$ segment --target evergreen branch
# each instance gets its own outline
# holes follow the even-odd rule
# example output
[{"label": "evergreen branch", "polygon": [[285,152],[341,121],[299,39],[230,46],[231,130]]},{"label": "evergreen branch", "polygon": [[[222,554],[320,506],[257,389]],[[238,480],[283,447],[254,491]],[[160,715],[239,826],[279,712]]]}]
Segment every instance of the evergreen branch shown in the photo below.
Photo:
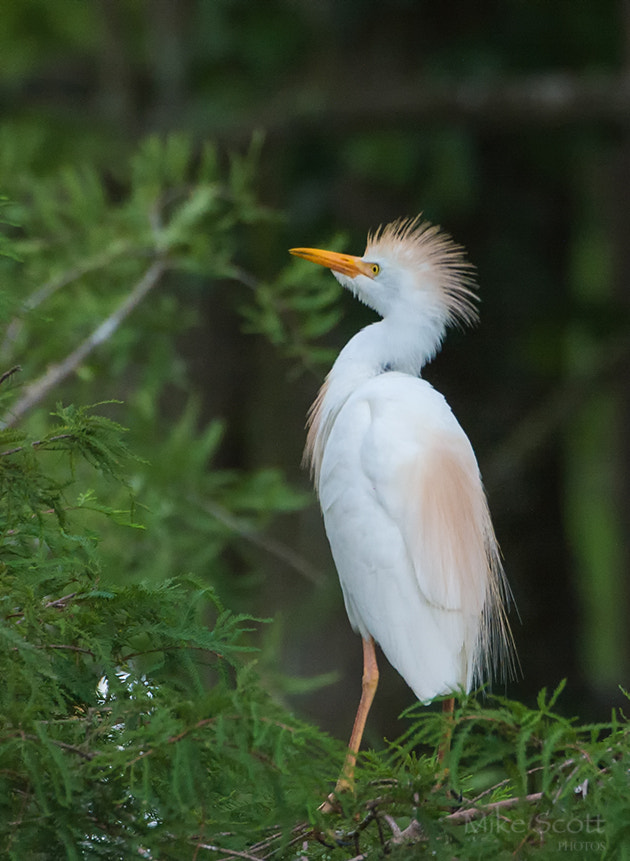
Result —
[{"label": "evergreen branch", "polygon": [[[196,730],[216,722],[216,717],[200,719],[197,723],[166,739],[166,744],[175,744],[183,739]],[[153,755],[156,751],[155,746],[141,752],[127,763],[127,768],[129,768],[141,760]]]},{"label": "evergreen branch", "polygon": [[[26,313],[32,310],[42,303],[59,290],[86,275],[103,269],[122,256],[126,256],[131,249],[125,244],[113,250],[97,255],[51,279],[33,292],[23,303],[22,312]],[[0,356],[3,360],[8,356],[24,324],[24,320],[16,315],[9,323],[0,346]]]},{"label": "evergreen branch", "polygon": [[[100,751],[86,751],[75,746],[59,740],[47,737],[46,741],[59,748],[89,761],[102,754]],[[41,743],[41,738],[34,734],[27,733],[21,731],[3,737],[6,739],[11,738],[21,738],[26,741],[32,741]]]},{"label": "evergreen branch", "polygon": [[226,856],[246,859],[246,861],[264,861],[263,856],[251,854],[243,851],[231,850],[212,844],[196,843],[195,846],[195,850],[202,849],[213,852],[224,853]]},{"label": "evergreen branch", "polygon": [[[216,723],[215,717],[201,719],[191,726],[187,727],[177,734],[170,736],[166,739],[166,744],[176,744],[197,730]],[[283,722],[272,719],[266,716],[261,716],[261,722],[267,723],[292,733],[296,732],[295,728]],[[127,763],[127,767],[131,767],[140,760],[152,755],[156,752],[156,748],[152,747],[140,753]],[[239,715],[225,715],[225,719],[239,720]],[[257,755],[254,751],[253,755]]]},{"label": "evergreen branch", "polygon": [[[61,609],[64,609],[67,603],[79,593],[74,592],[57,599],[45,603],[43,608],[57,607]],[[23,618],[25,614],[24,611],[16,611],[5,616],[5,619],[19,618]],[[54,513],[51,511],[47,511],[46,513]]]},{"label": "evergreen branch", "polygon": [[5,381],[16,373],[20,372],[22,369],[20,365],[15,365],[0,375],[0,385],[4,383]]},{"label": "evergreen branch", "polygon": [[[558,802],[561,797],[569,784],[575,777],[579,770],[579,765],[575,765],[566,778],[563,783],[560,784],[557,790],[552,799],[554,804]],[[599,773],[603,773],[604,769]]]},{"label": "evergreen branch", "polygon": [[72,268],[60,275],[51,279],[32,293],[25,302],[23,307],[26,312],[32,310],[60,289],[72,283],[85,275],[105,268],[120,257],[128,254],[131,249],[128,245],[122,245],[114,250],[110,250],[105,253],[99,254]]},{"label": "evergreen branch", "polygon": [[485,817],[496,811],[505,810],[510,809],[524,802],[532,804],[540,801],[544,796],[542,792],[535,792],[522,797],[516,797],[505,799],[490,803],[482,808],[474,806],[469,806],[453,812],[445,817],[445,821],[459,823],[461,822],[466,823],[474,819]]},{"label": "evergreen branch", "polygon": [[281,729],[291,733],[296,733],[296,727],[290,725],[285,722],[274,719],[267,716],[261,716],[259,720],[263,723],[267,723]]},{"label": "evergreen branch", "polygon": [[[263,840],[250,846],[251,851],[259,854],[271,849],[267,855],[263,855],[264,858],[269,858],[278,852],[280,848],[270,849],[273,845],[285,837],[283,830],[277,830]],[[292,828],[291,833],[294,836],[289,840],[283,843],[284,848],[288,849],[313,834],[313,827],[306,823],[299,823]]]},{"label": "evergreen branch", "polygon": [[42,649],[65,650],[86,654],[94,658],[96,657],[93,651],[86,648],[76,646],[69,644],[42,644],[35,647]]},{"label": "evergreen branch", "polygon": [[202,727],[216,722],[215,718],[200,719],[194,726],[189,727],[177,734],[168,738],[168,743],[176,743],[184,738],[192,732]]},{"label": "evergreen branch", "polygon": [[295,278],[295,268],[292,264],[272,285],[261,280],[241,267],[233,266],[230,272],[231,277],[250,291],[253,295],[253,304],[241,306],[240,311],[248,326],[245,331],[263,335],[290,358],[298,361],[302,368],[320,382],[322,377],[322,354],[329,360],[331,355],[314,346],[315,341],[333,328],[339,319],[337,286],[329,286],[325,291],[319,290],[313,298],[312,276],[307,284],[301,282]]},{"label": "evergreen branch", "polygon": [[153,653],[158,653],[182,651],[198,651],[214,655],[218,658],[223,658],[222,654],[216,650],[210,649],[204,646],[194,646],[187,644],[180,644],[182,645],[162,646],[150,649],[146,649],[123,656],[119,659],[122,664],[137,657],[141,657]]},{"label": "evergreen branch", "polygon": [[65,439],[72,439],[74,435],[67,433],[59,434],[45,439],[32,441],[26,445],[19,446],[0,452],[0,457],[2,457],[15,454],[23,451],[30,446],[32,448],[36,448],[45,444]]},{"label": "evergreen branch", "polygon": [[[481,799],[496,792],[500,789],[508,785],[512,782],[512,778],[508,777],[485,790],[480,793],[474,798],[467,802],[468,806],[476,806]],[[575,764],[575,758],[568,758],[557,766],[557,771],[560,772],[567,767]],[[545,766],[537,766],[527,770],[526,774],[529,778],[534,774],[544,771]],[[558,799],[559,795],[554,798],[554,801]]]},{"label": "evergreen branch", "polygon": [[[412,819],[407,827],[403,831],[390,814],[383,814],[383,817],[392,831],[392,838],[391,842],[395,844],[399,844],[407,842],[416,842],[422,835],[422,829],[416,819]],[[379,824],[377,818],[377,825]]]},{"label": "evergreen branch", "polygon": [[60,363],[51,365],[43,375],[28,386],[24,394],[0,421],[0,427],[11,427],[26,413],[68,376],[76,370],[94,350],[112,336],[131,312],[136,308],[169,268],[167,258],[157,258],[120,304],[87,338]]},{"label": "evergreen branch", "polygon": [[66,604],[78,594],[77,592],[72,592],[57,599],[47,602],[44,606],[47,608],[52,607],[56,607],[65,608]]},{"label": "evergreen branch", "polygon": [[261,283],[260,279],[241,267],[235,266],[233,269],[234,278],[245,287],[254,292],[259,288]]}]

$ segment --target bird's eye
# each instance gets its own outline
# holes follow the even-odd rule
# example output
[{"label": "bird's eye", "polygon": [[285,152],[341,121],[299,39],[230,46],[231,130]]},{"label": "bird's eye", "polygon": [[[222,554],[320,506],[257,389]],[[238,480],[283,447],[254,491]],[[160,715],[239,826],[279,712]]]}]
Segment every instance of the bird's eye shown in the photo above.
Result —
[{"label": "bird's eye", "polygon": [[377,276],[380,272],[380,267],[377,263],[373,263],[371,264],[370,265],[370,270],[372,274],[373,277]]}]

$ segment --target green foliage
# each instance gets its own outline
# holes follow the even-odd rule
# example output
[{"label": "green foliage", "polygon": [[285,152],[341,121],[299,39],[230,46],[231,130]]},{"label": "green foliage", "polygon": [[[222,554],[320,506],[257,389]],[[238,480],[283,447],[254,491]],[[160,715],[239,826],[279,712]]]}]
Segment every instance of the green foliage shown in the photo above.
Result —
[{"label": "green foliage", "polygon": [[[0,256],[3,256],[11,258],[15,260],[18,259],[12,243],[11,242],[4,232],[0,232]],[[6,225],[15,226],[14,222],[4,217],[4,213],[11,202],[4,196],[0,196],[0,225]]]},{"label": "green foliage", "polygon": [[[140,851],[178,859],[194,851],[195,839],[239,829],[231,842],[242,847],[258,827],[288,825],[313,813],[321,787],[331,780],[331,753],[341,754],[340,745],[295,718],[272,700],[259,682],[251,654],[259,620],[225,610],[216,593],[239,599],[239,574],[258,563],[251,549],[277,546],[256,540],[276,514],[295,511],[306,502],[274,466],[247,473],[215,466],[225,430],[219,419],[203,423],[175,341],[195,322],[185,303],[224,278],[246,287],[253,310],[258,289],[238,264],[239,232],[270,216],[256,201],[252,189],[257,147],[223,167],[213,147],[194,148],[186,137],[174,135],[163,140],[153,137],[140,146],[127,173],[119,169],[119,191],[112,199],[103,176],[89,166],[67,168],[35,184],[15,176],[4,238],[1,357],[7,370],[0,379],[4,426],[0,433],[0,534],[3,546],[0,587],[3,686],[0,695],[1,794],[0,841],[10,858],[123,857]],[[267,284],[264,301],[267,318],[288,316],[300,339],[300,361],[310,363],[308,342],[326,328],[307,324],[311,308],[290,307],[288,274],[280,287]],[[126,396],[88,407],[59,406],[47,416],[46,403],[94,390]],[[176,389],[181,406],[178,416],[164,414],[165,395]],[[225,294],[234,304],[246,304],[241,292]],[[177,290],[176,274],[187,279]]]},{"label": "green foliage", "polygon": [[[627,721],[616,714],[610,723],[581,726],[555,712],[562,685],[550,697],[543,689],[534,710],[514,701],[465,699],[452,718],[417,705],[407,712],[408,731],[381,751],[366,752],[360,759],[355,794],[340,796],[338,810],[325,814],[316,808],[341,763],[341,746],[286,712],[266,694],[257,676],[246,635],[259,621],[224,610],[213,589],[191,576],[122,584],[116,571],[104,566],[95,531],[86,526],[86,515],[94,510],[120,521],[121,515],[76,488],[77,464],[83,459],[111,478],[126,473],[129,458],[120,426],[90,409],[59,408],[49,431],[36,440],[17,430],[2,431],[0,456],[2,567],[0,571],[1,714],[0,835],[10,858],[148,857],[181,858],[202,851],[247,852],[250,858],[293,857],[298,844],[303,857],[343,859],[350,854],[389,851],[393,857],[484,858],[489,855],[550,858],[567,849],[578,857],[616,855],[626,844],[630,805],[626,790],[630,747]],[[46,469],[51,458],[61,458],[63,477],[51,477]],[[451,747],[443,762],[434,755],[448,733]],[[132,547],[139,533],[131,529],[123,546]],[[257,477],[250,492],[259,501],[258,484],[269,480]],[[205,453],[217,442],[208,436]]]},{"label": "green foliage", "polygon": [[[334,359],[335,352],[329,348],[319,346],[317,342],[337,325],[341,317],[339,301],[341,289],[326,270],[296,260],[294,264],[284,269],[271,284],[258,283],[254,292],[253,300],[242,305],[241,312],[246,322],[245,331],[263,335],[271,344],[301,366],[315,369],[328,367]],[[341,239],[337,239],[326,245],[333,250],[341,247]]]},{"label": "green foliage", "polygon": [[[111,475],[120,472],[125,445],[114,438],[121,430],[88,410],[61,410],[58,424],[40,441],[6,431],[1,459],[5,492],[10,477],[28,476],[26,500],[3,494],[2,529],[1,711],[0,833],[9,858],[150,857],[181,858],[211,847],[256,858],[293,857],[298,844],[303,857],[343,859],[353,854],[388,850],[393,857],[484,858],[492,855],[550,858],[563,849],[600,855],[624,846],[630,806],[627,795],[628,724],[614,715],[612,723],[581,726],[554,711],[562,685],[550,697],[542,690],[535,710],[505,699],[484,705],[468,697],[452,718],[417,705],[406,713],[410,729],[380,752],[367,752],[360,760],[355,794],[339,797],[339,809],[327,815],[315,809],[341,761],[341,747],[285,712],[266,695],[247,655],[246,634],[257,621],[225,611],[213,590],[189,576],[161,582],[122,584],[101,566],[96,535],[82,527],[83,507],[71,504],[72,470],[63,484],[46,479],[44,462],[61,442],[67,463],[98,450],[98,467]],[[450,733],[450,752],[442,763],[433,753]]]},{"label": "green foliage", "polygon": [[[305,267],[287,256],[287,266],[273,281],[259,282],[242,267],[248,232],[276,219],[255,200],[254,183],[261,143],[255,138],[247,154],[224,160],[209,141],[197,147],[183,134],[146,138],[126,165],[116,165],[116,193],[112,196],[107,177],[90,165],[66,167],[37,182],[28,182],[28,169],[9,178],[14,201],[10,220],[21,225],[5,237],[8,256],[3,262],[1,361],[13,373],[0,389],[4,425],[10,427],[25,419],[34,434],[47,436],[45,407],[61,399],[67,402],[93,401],[92,392],[113,399],[103,409],[130,428],[130,439],[138,458],[127,463],[124,489],[105,488],[98,477],[86,478],[95,494],[118,494],[112,504],[124,510],[131,492],[139,501],[134,513],[147,529],[128,551],[123,579],[160,581],[178,571],[201,571],[231,602],[241,586],[234,574],[235,557],[244,573],[261,557],[251,538],[269,526],[274,513],[288,513],[303,506],[307,498],[291,489],[276,466],[268,466],[253,474],[216,468],[225,431],[221,418],[202,422],[198,400],[179,350],[179,341],[195,330],[198,305],[209,292],[217,293],[217,300],[241,312],[244,326],[271,339],[296,368],[313,367],[329,356],[318,341],[338,320],[336,284],[328,277],[324,290],[308,279]],[[118,554],[118,536],[101,526],[103,554]],[[98,451],[81,452],[99,468]],[[225,551],[230,545],[233,556],[226,566]]]},{"label": "green foliage", "polygon": [[[289,713],[263,688],[253,648],[261,621],[230,609],[252,600],[252,582],[260,582],[260,560],[252,552],[275,547],[258,539],[276,516],[298,510],[305,502],[273,464],[249,473],[219,466],[224,422],[205,419],[176,343],[193,331],[198,295],[211,290],[240,311],[247,329],[264,337],[298,370],[330,358],[320,341],[339,320],[336,282],[297,260],[263,283],[244,269],[250,231],[273,219],[252,193],[258,145],[226,165],[212,146],[194,147],[184,135],[146,139],[127,167],[118,166],[108,180],[91,166],[75,166],[33,182],[28,172],[9,178],[11,199],[0,263],[3,284],[0,394],[5,420],[0,435],[0,637],[0,837],[10,858],[195,858],[234,853],[250,857],[344,859],[362,854],[439,858],[550,857],[563,850],[619,857],[628,842],[628,728],[622,714],[607,724],[581,726],[555,712],[557,695],[541,694],[536,709],[505,700],[465,700],[452,719],[417,706],[408,712],[409,727],[402,737],[360,757],[354,794],[343,796],[328,815],[317,809],[342,766],[343,746]],[[50,415],[53,403],[87,403],[97,387],[98,407],[59,407]],[[447,732],[452,742],[444,762],[435,755]]]},{"label": "green foliage", "polygon": [[[211,588],[192,577],[121,585],[115,571],[104,569],[95,533],[84,526],[85,496],[73,501],[72,464],[80,457],[111,477],[124,469],[125,446],[120,439],[121,428],[88,410],[59,409],[58,422],[41,440],[4,430],[0,455],[2,567],[0,571],[1,694],[0,839],[10,858],[98,857],[119,858],[140,851],[158,851],[162,858],[182,858],[203,829],[223,831],[241,824],[246,835],[254,803],[259,821],[276,824],[284,818],[283,809],[308,808],[307,786],[316,774],[325,779],[327,741],[312,729],[294,720],[271,701],[257,681],[254,666],[242,660],[249,650],[244,636],[257,621],[225,611]],[[45,459],[62,450],[66,461],[65,481],[49,478]],[[102,516],[116,514],[102,505]],[[133,545],[135,531],[126,540]]]},{"label": "green foliage", "polygon": [[[23,263],[4,261],[6,333],[0,347],[0,356],[5,365],[19,360],[27,380],[52,361],[61,365],[71,346],[87,348],[78,370],[82,379],[92,383],[96,375],[119,382],[133,368],[143,375],[138,389],[160,385],[185,385],[180,364],[173,352],[173,338],[195,323],[191,306],[199,289],[228,278],[249,289],[246,302],[242,292],[227,291],[226,299],[245,307],[249,328],[264,334],[290,354],[309,364],[320,355],[314,341],[335,326],[337,291],[328,282],[324,291],[307,279],[304,268],[291,261],[274,282],[260,284],[237,264],[239,231],[271,219],[270,213],[257,203],[252,188],[260,145],[255,139],[247,157],[233,156],[226,171],[210,142],[196,149],[187,136],[173,134],[163,139],[153,135],[140,145],[127,172],[118,170],[123,193],[111,200],[102,176],[90,165],[69,167],[24,189],[21,179],[14,180],[13,191],[21,199],[9,209],[22,228],[10,248]],[[198,279],[177,290],[161,285],[165,278],[172,284],[177,273]],[[161,267],[149,286],[142,285],[158,262]],[[133,311],[134,329],[121,325]],[[53,343],[47,335],[53,330],[56,336]]]},{"label": "green foliage", "polygon": [[[630,760],[629,747],[630,729],[624,716],[614,715],[610,723],[583,725],[554,711],[564,683],[550,696],[541,690],[536,709],[501,698],[481,704],[475,697],[466,698],[451,717],[417,704],[405,713],[410,725],[406,733],[381,752],[364,753],[354,796],[340,796],[337,812],[318,819],[319,832],[303,828],[308,858],[378,857],[376,853],[386,853],[393,858],[487,859],[572,857],[579,858],[626,857],[630,803],[626,788]],[[450,736],[450,748],[442,762],[434,753]]]},{"label": "green foliage", "polygon": [[158,582],[180,569],[184,559],[188,570],[202,573],[221,589],[221,593],[232,606],[241,601],[240,582],[234,571],[259,563],[259,557],[252,554],[252,538],[265,531],[275,515],[292,512],[304,506],[307,497],[289,487],[280,471],[269,467],[250,473],[216,467],[214,462],[224,436],[225,425],[217,419],[199,430],[198,412],[192,400],[165,435],[153,401],[146,399],[136,417],[136,435],[160,457],[157,468],[140,463],[128,472],[128,483],[138,501],[137,515],[145,527],[144,534],[126,551],[130,578],[149,577]]}]

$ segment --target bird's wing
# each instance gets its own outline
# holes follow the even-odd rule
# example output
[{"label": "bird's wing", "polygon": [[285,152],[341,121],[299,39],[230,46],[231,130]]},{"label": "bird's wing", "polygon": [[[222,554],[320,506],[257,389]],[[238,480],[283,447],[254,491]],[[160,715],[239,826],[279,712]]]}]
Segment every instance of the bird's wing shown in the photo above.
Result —
[{"label": "bird's wing", "polygon": [[[489,515],[474,453],[468,440],[443,398],[426,382],[391,372],[362,386],[339,413],[329,437],[323,459],[320,493],[328,535],[340,576],[351,621],[364,634],[372,634],[421,699],[458,686],[470,686],[477,667],[487,605],[492,596],[493,563],[488,554],[496,551]],[[412,681],[414,666],[429,662],[419,673],[425,677],[440,664],[444,683],[428,695],[418,680]]]},{"label": "bird's wing", "polygon": [[483,607],[487,577],[488,511],[475,458],[470,444],[454,419],[434,428],[420,427],[412,423],[404,410],[374,421],[363,448],[363,466],[376,491],[377,499],[383,509],[397,524],[413,565],[418,585],[427,601],[443,609],[479,614]]}]

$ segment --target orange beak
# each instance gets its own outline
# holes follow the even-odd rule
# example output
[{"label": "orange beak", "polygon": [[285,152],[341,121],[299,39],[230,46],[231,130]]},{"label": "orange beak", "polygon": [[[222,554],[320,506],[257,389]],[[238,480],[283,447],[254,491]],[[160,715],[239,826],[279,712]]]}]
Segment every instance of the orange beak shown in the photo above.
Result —
[{"label": "orange beak", "polygon": [[372,275],[369,265],[361,258],[356,256],[318,249],[308,248],[292,248],[289,252],[295,256],[301,257],[312,262],[326,267],[332,270],[353,278],[360,274],[368,275]]}]

